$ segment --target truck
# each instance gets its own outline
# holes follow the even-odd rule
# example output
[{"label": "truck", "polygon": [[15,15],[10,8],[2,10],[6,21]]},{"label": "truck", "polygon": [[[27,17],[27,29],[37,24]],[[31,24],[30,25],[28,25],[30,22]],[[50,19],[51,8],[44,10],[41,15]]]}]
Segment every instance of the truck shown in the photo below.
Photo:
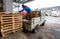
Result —
[{"label": "truck", "polygon": [[[40,11],[34,11],[36,12],[40,12],[39,14],[41,15],[37,17],[33,17],[29,20],[25,19],[23,19],[23,30],[25,31],[26,30],[30,32],[35,32],[33,33],[37,32],[39,26],[42,26],[40,25],[44,26],[46,20],[45,19],[45,13],[40,13],[42,12]],[[32,10],[32,12],[33,12],[33,11]]]}]

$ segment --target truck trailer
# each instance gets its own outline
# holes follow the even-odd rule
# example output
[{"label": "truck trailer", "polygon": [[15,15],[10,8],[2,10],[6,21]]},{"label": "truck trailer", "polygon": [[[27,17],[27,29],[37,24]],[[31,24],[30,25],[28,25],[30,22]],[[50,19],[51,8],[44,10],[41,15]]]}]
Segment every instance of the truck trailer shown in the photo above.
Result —
[{"label": "truck trailer", "polygon": [[[45,13],[41,13],[41,11],[31,11],[31,13],[32,15],[29,15],[32,16],[29,20],[28,19],[23,19],[23,29],[25,31],[26,30],[30,32],[34,32],[35,33],[40,25],[40,26],[45,24],[45,21],[47,21],[45,20]],[[33,14],[33,13],[39,13],[39,14]],[[36,15],[36,16],[32,16],[32,15]],[[39,16],[38,16],[39,15]]]}]

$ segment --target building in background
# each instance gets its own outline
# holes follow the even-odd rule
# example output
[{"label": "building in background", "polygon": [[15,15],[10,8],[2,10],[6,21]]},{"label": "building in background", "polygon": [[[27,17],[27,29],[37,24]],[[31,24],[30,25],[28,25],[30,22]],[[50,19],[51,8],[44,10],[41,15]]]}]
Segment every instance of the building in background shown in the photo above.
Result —
[{"label": "building in background", "polygon": [[[14,9],[15,7],[15,10],[19,10],[17,9],[16,8],[16,7],[20,9],[20,6],[22,2],[25,2],[23,3],[28,2],[33,0],[0,0],[0,12],[14,12],[13,8]],[[21,3],[20,4],[20,2],[21,2]],[[15,4],[15,5],[14,6],[14,4]]]}]

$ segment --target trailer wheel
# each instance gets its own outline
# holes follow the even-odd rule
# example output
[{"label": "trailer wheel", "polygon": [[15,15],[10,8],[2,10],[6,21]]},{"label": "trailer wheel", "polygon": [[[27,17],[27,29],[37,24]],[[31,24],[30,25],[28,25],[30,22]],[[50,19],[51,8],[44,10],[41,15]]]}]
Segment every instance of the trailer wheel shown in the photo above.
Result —
[{"label": "trailer wheel", "polygon": [[35,29],[34,29],[30,32],[33,33],[35,33],[39,30]]},{"label": "trailer wheel", "polygon": [[39,25],[37,24],[35,28],[36,29],[34,29],[30,32],[34,33],[38,32],[38,29]]},{"label": "trailer wheel", "polygon": [[44,26],[46,19],[42,24],[41,26]]}]

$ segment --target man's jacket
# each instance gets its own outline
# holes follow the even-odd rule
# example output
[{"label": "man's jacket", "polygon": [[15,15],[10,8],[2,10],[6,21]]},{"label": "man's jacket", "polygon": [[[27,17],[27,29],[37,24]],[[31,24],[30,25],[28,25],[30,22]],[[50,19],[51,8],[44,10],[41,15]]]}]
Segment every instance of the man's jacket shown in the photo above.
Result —
[{"label": "man's jacket", "polygon": [[28,7],[27,7],[25,8],[24,8],[20,11],[18,12],[23,12],[25,9],[28,13],[32,10]]}]

